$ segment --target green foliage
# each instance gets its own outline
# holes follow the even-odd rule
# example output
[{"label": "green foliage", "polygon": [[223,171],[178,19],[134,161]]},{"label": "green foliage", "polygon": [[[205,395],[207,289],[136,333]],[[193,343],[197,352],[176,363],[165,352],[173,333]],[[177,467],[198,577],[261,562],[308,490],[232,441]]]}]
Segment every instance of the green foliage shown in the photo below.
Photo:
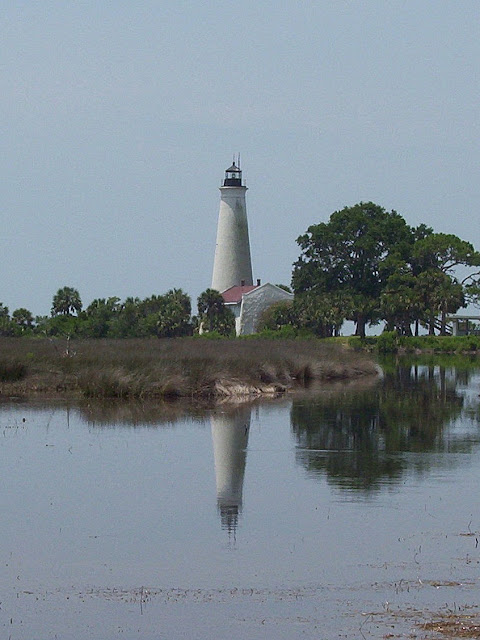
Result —
[{"label": "green foliage", "polygon": [[398,351],[399,343],[399,339],[398,334],[394,331],[385,331],[376,339],[376,344],[378,352],[383,354],[390,353],[395,353]]},{"label": "green foliage", "polygon": [[357,352],[364,350],[364,346],[362,338],[358,336],[352,336],[348,338],[348,346],[353,350]]},{"label": "green foliage", "polygon": [[338,292],[319,294],[315,292],[307,292],[296,295],[291,312],[292,323],[299,329],[305,329],[310,332],[319,337],[330,337],[338,334],[345,318],[351,310],[353,304],[351,296]]},{"label": "green foliage", "polygon": [[294,318],[293,310],[291,301],[279,301],[266,308],[261,314],[257,324],[257,333],[261,333],[265,330],[276,331],[280,330],[287,325],[293,328]]},{"label": "green foliage", "polygon": [[432,229],[423,225],[411,229],[395,210],[389,213],[374,203],[360,203],[332,214],[328,222],[311,226],[297,241],[303,252],[294,266],[292,282],[297,297],[304,300],[296,305],[302,307],[297,319],[300,326],[308,326],[322,336],[329,330],[328,306],[322,302],[333,294],[342,294],[344,304],[338,310],[339,316],[356,321],[356,334],[364,337],[366,324],[372,325],[383,319],[389,331],[394,330],[400,335],[411,336],[411,325],[415,323],[417,332],[419,324],[428,327],[432,335],[439,322],[440,334],[446,335],[446,313],[454,313],[467,302],[480,301],[480,272],[472,272],[460,282],[454,271],[459,266],[471,268],[480,266],[480,255],[471,244],[452,234],[434,233]]},{"label": "green foliage", "polygon": [[139,329],[140,309],[141,302],[139,298],[128,297],[109,321],[108,337],[117,338],[125,338],[138,337],[140,333]]},{"label": "green foliage", "polygon": [[224,336],[233,336],[235,333],[235,317],[231,310],[226,307],[221,293],[213,289],[209,288],[200,294],[197,300],[197,304],[199,321],[204,332],[216,332]]},{"label": "green foliage", "polygon": [[112,323],[114,319],[119,312],[121,307],[119,297],[110,297],[107,299],[94,299],[90,304],[85,311],[80,333],[82,336],[96,338],[103,338],[108,336],[110,332]]},{"label": "green foliage", "polygon": [[348,346],[355,351],[366,351],[370,352],[375,350],[377,342],[377,337],[372,336],[364,337],[356,336],[352,336],[348,338]]},{"label": "green foliage", "polygon": [[37,317],[35,331],[39,335],[96,338],[127,338],[155,336],[160,338],[165,337],[180,337],[192,334],[191,310],[191,298],[180,289],[172,289],[162,295],[153,295],[144,299],[128,297],[122,304],[118,296],[93,300],[86,309],[75,316],[66,312],[67,306],[55,305],[56,313],[51,317]]},{"label": "green foliage", "polygon": [[426,233],[422,238],[416,241],[413,250],[413,257],[419,269],[423,271],[431,269],[437,270],[446,273],[452,272],[455,267],[460,265],[471,266],[480,266],[480,253],[475,250],[472,244],[459,238],[453,234],[435,233]]},{"label": "green foliage", "polygon": [[9,308],[2,303],[0,303],[0,336],[7,337],[13,335],[11,320],[9,314]]},{"label": "green foliage", "polygon": [[191,302],[189,296],[180,289],[172,289],[162,296],[158,296],[158,311],[153,312],[155,319],[155,327],[154,331],[157,337],[178,337],[191,335],[192,331],[190,319],[191,315]]},{"label": "green foliage", "polygon": [[302,250],[300,258],[294,265],[292,284],[296,294],[304,293],[320,297],[328,293],[340,293],[350,298],[353,302],[351,313],[343,318],[353,319],[357,324],[357,333],[364,337],[366,322],[376,322],[380,314],[379,309],[380,295],[385,282],[394,270],[395,260],[405,259],[409,254],[412,241],[411,231],[402,217],[394,211],[389,212],[372,202],[362,203],[332,213],[328,223],[321,223],[308,228],[307,233],[296,239]]},{"label": "green foliage", "polygon": [[402,347],[407,351],[416,351],[414,350],[430,351],[436,353],[458,353],[475,352],[480,350],[480,336],[430,336],[423,336],[404,338],[402,341]]},{"label": "green foliage", "polygon": [[34,325],[34,319],[32,313],[28,309],[20,308],[13,311],[11,320],[15,334],[18,335],[24,335],[28,333],[31,333]]},{"label": "green foliage", "polygon": [[[298,330],[290,324],[286,324],[276,329],[265,328],[258,332],[255,336],[256,338],[275,339],[295,339],[298,335]],[[244,337],[249,338],[249,335]]]},{"label": "green foliage", "polygon": [[348,343],[351,348],[359,351],[363,350],[370,351],[375,350],[381,354],[391,354],[399,352],[404,353],[413,353],[458,354],[475,353],[480,351],[480,336],[436,336],[432,335],[412,336],[401,336],[396,332],[390,332],[386,331],[378,336],[371,336],[363,339],[354,335],[348,339]]},{"label": "green foliage", "polygon": [[75,316],[67,315],[60,315],[49,318],[41,327],[42,331],[45,335],[52,337],[58,336],[73,337],[77,336],[79,334],[79,330],[81,326],[81,319]]},{"label": "green foliage", "polygon": [[82,306],[80,295],[77,289],[65,286],[57,291],[57,293],[53,296],[51,312],[52,316],[63,315],[69,315],[78,314],[81,312]]}]

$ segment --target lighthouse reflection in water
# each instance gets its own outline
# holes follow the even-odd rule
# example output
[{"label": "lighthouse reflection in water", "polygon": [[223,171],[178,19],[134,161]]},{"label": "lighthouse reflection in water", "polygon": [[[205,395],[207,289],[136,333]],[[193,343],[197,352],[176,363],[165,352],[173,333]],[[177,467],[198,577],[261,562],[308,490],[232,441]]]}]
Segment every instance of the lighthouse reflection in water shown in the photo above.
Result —
[{"label": "lighthouse reflection in water", "polygon": [[242,498],[247,449],[251,417],[251,407],[242,407],[223,413],[216,413],[211,416],[211,425],[213,445],[217,495],[217,504],[221,519],[222,528],[226,530],[235,537],[237,525],[242,508]]}]

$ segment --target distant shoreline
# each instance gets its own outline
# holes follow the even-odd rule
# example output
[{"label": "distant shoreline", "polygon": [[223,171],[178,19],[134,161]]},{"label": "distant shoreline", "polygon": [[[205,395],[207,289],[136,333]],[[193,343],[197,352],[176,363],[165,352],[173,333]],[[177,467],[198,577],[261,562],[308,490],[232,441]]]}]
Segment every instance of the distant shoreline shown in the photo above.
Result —
[{"label": "distant shoreline", "polygon": [[107,398],[173,400],[182,398],[203,399],[249,398],[278,395],[316,383],[358,379],[378,375],[378,367],[368,354],[354,352],[343,345],[327,344],[318,340],[277,340],[259,339],[237,340],[211,340],[190,338],[170,339],[94,340],[80,340],[24,338],[1,338],[0,343],[0,399],[40,397],[55,399],[60,398]]}]

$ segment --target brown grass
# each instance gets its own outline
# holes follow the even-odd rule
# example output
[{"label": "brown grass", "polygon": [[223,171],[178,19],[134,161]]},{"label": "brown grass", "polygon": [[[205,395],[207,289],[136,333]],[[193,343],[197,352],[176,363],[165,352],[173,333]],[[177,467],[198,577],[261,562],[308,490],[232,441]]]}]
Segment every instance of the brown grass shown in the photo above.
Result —
[{"label": "brown grass", "polygon": [[153,397],[171,398],[178,397],[214,397],[219,395],[276,392],[307,385],[312,381],[344,380],[375,374],[375,365],[363,354],[355,353],[342,346],[322,343],[318,340],[272,340],[258,339],[217,341],[191,338],[175,339],[87,340],[70,341],[62,340],[2,338],[0,342],[0,396],[27,395],[38,393],[60,394],[69,393],[92,397],[113,397],[130,398]]},{"label": "brown grass", "polygon": [[446,638],[480,638],[480,622],[477,616],[457,614],[449,614],[440,617],[434,621],[422,624],[421,628],[426,631],[432,632]]}]

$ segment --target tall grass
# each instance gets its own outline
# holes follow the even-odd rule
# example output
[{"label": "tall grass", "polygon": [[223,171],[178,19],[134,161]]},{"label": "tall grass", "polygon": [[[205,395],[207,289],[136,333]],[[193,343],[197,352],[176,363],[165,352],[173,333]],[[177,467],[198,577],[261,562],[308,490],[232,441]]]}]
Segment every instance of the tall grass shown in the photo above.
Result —
[{"label": "tall grass", "polygon": [[17,338],[0,339],[0,375],[3,362],[16,363],[24,373],[17,381],[0,379],[0,393],[63,392],[79,393],[87,397],[117,397],[128,398],[151,397],[213,397],[217,395],[244,392],[280,391],[315,380],[338,380],[372,374],[376,371],[374,365],[364,354],[352,352],[340,345],[326,344],[316,340],[270,340],[262,339],[213,341],[186,338],[176,339],[87,340],[72,341]]}]

